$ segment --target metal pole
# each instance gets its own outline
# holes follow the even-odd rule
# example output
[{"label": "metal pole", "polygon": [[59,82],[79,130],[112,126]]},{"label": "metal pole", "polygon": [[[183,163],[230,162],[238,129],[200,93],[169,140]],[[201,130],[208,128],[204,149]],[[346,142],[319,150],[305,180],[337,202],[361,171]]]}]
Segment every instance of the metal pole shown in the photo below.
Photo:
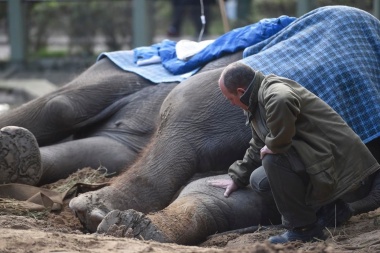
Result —
[{"label": "metal pole", "polygon": [[374,0],[373,3],[373,15],[378,19],[380,19],[380,0]]},{"label": "metal pole", "polygon": [[7,5],[8,6],[7,11],[9,26],[9,36],[11,48],[11,60],[10,58],[12,64],[21,64],[25,62],[26,58],[26,39],[24,13],[24,7],[21,0],[8,0]]},{"label": "metal pole", "polygon": [[132,35],[133,37],[133,48],[141,46],[148,46],[152,44],[152,24],[151,20],[153,15],[150,11],[150,5],[152,1],[146,0],[133,0],[132,13],[133,25],[132,23],[133,31]]}]

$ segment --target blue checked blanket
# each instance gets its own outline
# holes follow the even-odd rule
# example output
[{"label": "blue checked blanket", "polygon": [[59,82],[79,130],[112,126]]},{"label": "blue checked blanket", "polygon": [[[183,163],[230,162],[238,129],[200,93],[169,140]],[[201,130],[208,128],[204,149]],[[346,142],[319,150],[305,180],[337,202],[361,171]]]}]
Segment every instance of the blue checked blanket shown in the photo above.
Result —
[{"label": "blue checked blanket", "polygon": [[261,71],[265,74],[272,73],[295,80],[321,98],[336,110],[362,139],[366,143],[380,136],[380,22],[368,13],[351,7],[341,6],[330,6],[316,9],[301,17],[284,29],[270,38],[244,50],[243,61],[253,68]]}]

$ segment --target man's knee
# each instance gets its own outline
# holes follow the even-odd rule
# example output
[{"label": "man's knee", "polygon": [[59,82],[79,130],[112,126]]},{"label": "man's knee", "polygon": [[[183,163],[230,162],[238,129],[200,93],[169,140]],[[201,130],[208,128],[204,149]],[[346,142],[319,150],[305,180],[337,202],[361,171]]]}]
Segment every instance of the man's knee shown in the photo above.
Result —
[{"label": "man's knee", "polygon": [[260,192],[264,192],[269,191],[271,190],[267,176],[265,170],[263,166],[260,167],[253,171],[250,177],[250,184],[253,189]]}]

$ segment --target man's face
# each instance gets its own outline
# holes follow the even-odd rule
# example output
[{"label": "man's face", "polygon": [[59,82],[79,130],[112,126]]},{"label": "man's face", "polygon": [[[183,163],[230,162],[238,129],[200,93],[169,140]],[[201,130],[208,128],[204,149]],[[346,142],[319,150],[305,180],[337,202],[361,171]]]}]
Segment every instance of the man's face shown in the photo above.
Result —
[{"label": "man's face", "polygon": [[240,101],[240,97],[244,94],[245,90],[241,88],[239,88],[237,89],[235,95],[234,93],[230,93],[224,85],[224,81],[222,77],[219,81],[219,86],[222,93],[225,97],[228,101],[229,100],[232,105],[237,106],[245,110],[248,110],[248,106],[247,106]]}]

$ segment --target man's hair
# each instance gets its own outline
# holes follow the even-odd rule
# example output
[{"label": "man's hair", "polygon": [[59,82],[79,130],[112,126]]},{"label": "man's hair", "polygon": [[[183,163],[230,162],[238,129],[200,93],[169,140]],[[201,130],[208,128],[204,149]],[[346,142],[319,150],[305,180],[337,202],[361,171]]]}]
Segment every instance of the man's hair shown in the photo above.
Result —
[{"label": "man's hair", "polygon": [[236,93],[237,88],[242,88],[246,89],[252,81],[255,75],[255,71],[252,68],[245,64],[241,62],[236,62],[229,64],[223,71],[221,75],[222,79],[223,77],[224,85],[229,92],[233,94],[237,94]]}]

